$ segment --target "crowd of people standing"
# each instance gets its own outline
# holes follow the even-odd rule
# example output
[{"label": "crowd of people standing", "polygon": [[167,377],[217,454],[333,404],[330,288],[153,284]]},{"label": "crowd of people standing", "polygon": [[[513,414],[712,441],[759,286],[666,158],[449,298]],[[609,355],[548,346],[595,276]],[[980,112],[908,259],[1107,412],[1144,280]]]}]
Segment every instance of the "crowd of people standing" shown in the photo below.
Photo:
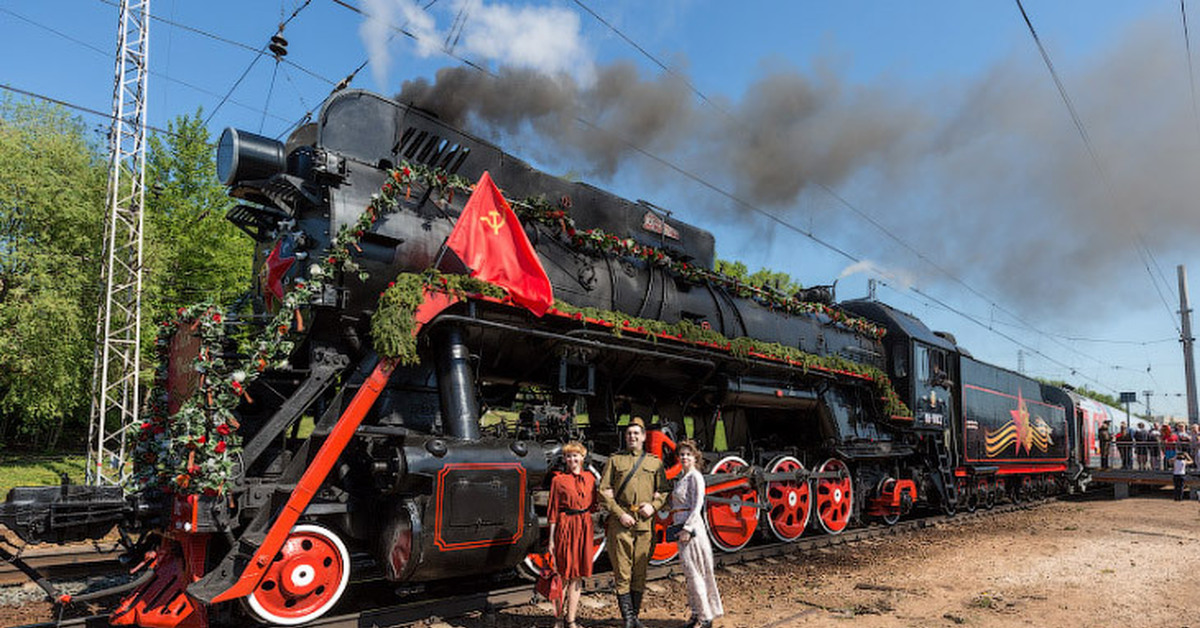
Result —
[{"label": "crowd of people standing", "polygon": [[1107,420],[1100,429],[1099,436],[1101,468],[1111,468],[1114,455],[1120,462],[1120,469],[1132,470],[1173,471],[1175,458],[1182,452],[1192,460],[1200,458],[1200,424],[1175,424],[1138,422],[1132,430],[1123,424],[1116,435],[1110,437],[1111,425]]}]

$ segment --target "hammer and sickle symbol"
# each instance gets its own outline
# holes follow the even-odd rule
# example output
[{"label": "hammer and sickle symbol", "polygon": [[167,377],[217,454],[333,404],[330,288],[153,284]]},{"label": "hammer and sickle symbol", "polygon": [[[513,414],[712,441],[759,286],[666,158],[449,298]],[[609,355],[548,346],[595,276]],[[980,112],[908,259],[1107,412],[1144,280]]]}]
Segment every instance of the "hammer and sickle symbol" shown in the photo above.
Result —
[{"label": "hammer and sickle symbol", "polygon": [[486,216],[479,219],[492,229],[494,235],[498,235],[500,228],[504,226],[505,220],[497,210],[490,210]]}]

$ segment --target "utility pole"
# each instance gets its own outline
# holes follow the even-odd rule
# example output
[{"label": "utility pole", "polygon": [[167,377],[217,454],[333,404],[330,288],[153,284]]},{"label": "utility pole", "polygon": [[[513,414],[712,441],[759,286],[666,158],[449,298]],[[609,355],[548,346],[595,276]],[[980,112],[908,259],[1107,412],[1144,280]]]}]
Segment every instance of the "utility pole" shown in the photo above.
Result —
[{"label": "utility pole", "polygon": [[112,121],[109,137],[110,155],[102,278],[104,290],[98,312],[92,398],[88,439],[87,484],[97,486],[121,484],[131,471],[125,463],[127,430],[139,422],[139,389],[140,312],[145,156],[145,112],[147,88],[150,0],[120,0]]},{"label": "utility pole", "polygon": [[1181,340],[1183,347],[1188,415],[1188,422],[1192,424],[1200,423],[1200,416],[1198,416],[1194,357],[1193,350],[1194,339],[1191,332],[1190,309],[1188,299],[1186,269],[1184,265],[1178,265],[1177,270],[1180,298],[1181,332]]},{"label": "utility pole", "polygon": [[1147,390],[1142,391],[1142,392],[1146,399],[1145,403],[1147,416],[1150,421],[1154,423],[1154,418],[1151,409],[1151,398],[1155,391]]}]

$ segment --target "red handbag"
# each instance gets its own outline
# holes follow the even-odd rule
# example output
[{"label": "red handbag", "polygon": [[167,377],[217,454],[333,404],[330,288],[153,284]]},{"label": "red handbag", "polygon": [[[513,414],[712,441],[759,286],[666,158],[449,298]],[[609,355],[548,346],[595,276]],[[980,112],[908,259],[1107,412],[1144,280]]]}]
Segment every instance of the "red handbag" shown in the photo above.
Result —
[{"label": "red handbag", "polygon": [[561,615],[563,602],[563,580],[561,575],[556,571],[552,556],[550,559],[544,562],[535,587],[538,593],[554,604],[556,616]]}]

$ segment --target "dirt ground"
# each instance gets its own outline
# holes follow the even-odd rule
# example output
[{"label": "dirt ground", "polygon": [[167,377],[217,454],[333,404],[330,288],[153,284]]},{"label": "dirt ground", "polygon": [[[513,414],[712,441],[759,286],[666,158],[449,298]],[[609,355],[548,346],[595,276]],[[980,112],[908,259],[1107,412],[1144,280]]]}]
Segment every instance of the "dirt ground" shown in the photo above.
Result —
[{"label": "dirt ground", "polygon": [[[1200,627],[1200,503],[1173,501],[1164,493],[1118,501],[1054,502],[1033,509],[935,526],[907,535],[803,553],[719,570],[717,575],[727,614],[714,624],[721,627],[767,628],[849,625],[880,628],[941,626]],[[642,616],[648,628],[672,628],[683,625],[688,615],[681,581],[657,581],[647,594]],[[544,607],[526,606],[491,615],[429,620],[425,625],[466,628],[509,628],[553,625]],[[583,627],[618,626],[617,611],[610,594],[587,595],[579,619]],[[0,627],[51,619],[49,605],[38,603],[22,607],[0,606]]]},{"label": "dirt ground", "polygon": [[[1131,627],[1200,628],[1200,503],[1174,501],[1165,493],[1117,501],[1053,502],[1033,509],[941,525],[906,535],[779,558],[764,564],[720,569],[717,576],[727,614],[713,625],[723,628],[777,628],[797,626],[916,627],[959,626]],[[675,628],[687,620],[686,594],[680,582],[665,581],[658,592],[648,592],[643,617],[648,628]],[[553,620],[526,614],[526,609],[513,609],[493,618],[460,618],[446,623],[464,628],[550,626]],[[598,595],[580,612],[582,626],[617,626],[617,610],[609,595]]]}]

